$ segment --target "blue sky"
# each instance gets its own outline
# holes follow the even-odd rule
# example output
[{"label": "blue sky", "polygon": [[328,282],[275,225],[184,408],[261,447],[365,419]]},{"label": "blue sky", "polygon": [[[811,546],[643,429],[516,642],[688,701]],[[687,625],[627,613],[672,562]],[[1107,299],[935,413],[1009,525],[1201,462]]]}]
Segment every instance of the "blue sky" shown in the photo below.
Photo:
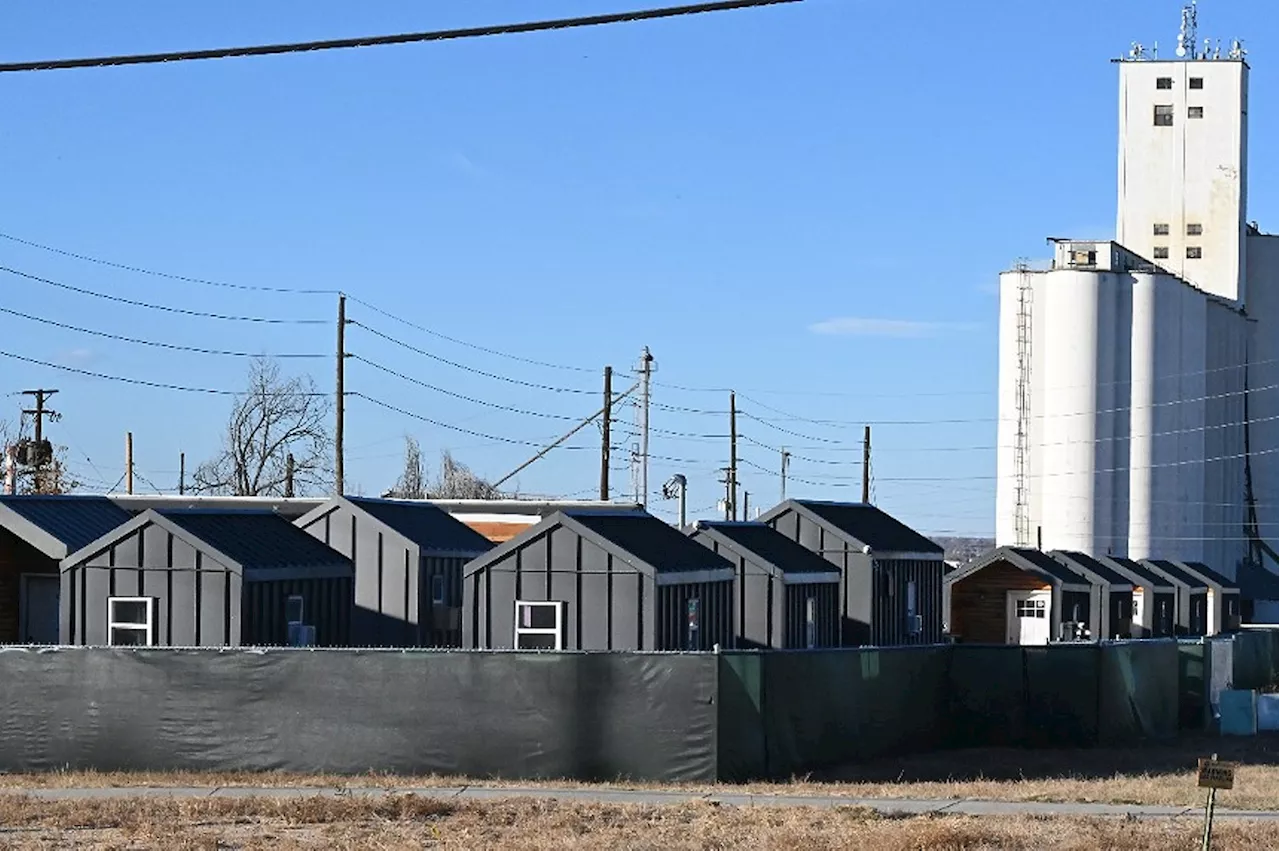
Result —
[{"label": "blue sky", "polygon": [[[997,274],[1019,256],[1043,257],[1045,235],[1111,236],[1115,204],[1116,58],[1135,40],[1171,51],[1179,22],[1177,2],[978,3],[809,1],[789,6],[560,32],[289,56],[0,76],[0,232],[94,257],[188,276],[250,285],[344,290],[414,324],[487,349],[574,369],[539,366],[448,341],[352,303],[350,317],[465,367],[580,393],[539,390],[452,367],[351,327],[347,347],[356,355],[440,388],[542,417],[479,405],[409,383],[353,359],[347,387],[456,428],[435,427],[355,398],[347,403],[348,483],[374,494],[395,481],[403,434],[417,435],[431,461],[445,447],[488,477],[502,476],[534,451],[528,443],[553,438],[598,407],[601,368],[630,369],[646,344],[655,356],[651,489],[677,470],[689,476],[691,508],[708,509],[722,493],[715,470],[727,462],[727,387],[739,390],[743,485],[760,508],[778,499],[778,447],[792,448],[791,495],[857,498],[862,423],[872,422],[877,502],[922,530],[989,534],[993,524]],[[273,2],[268,4],[66,3],[10,2],[0,11],[0,53],[6,61],[220,46],[442,28],[635,8],[620,2]],[[64,420],[51,428],[78,476],[104,487],[122,474],[124,433],[132,430],[139,473],[161,490],[175,487],[179,451],[191,465],[216,450],[228,400],[107,382],[0,358],[0,393],[53,385]],[[0,273],[0,306],[105,332],[205,347],[324,355],[333,351],[333,325],[267,325],[182,317],[104,301]],[[217,313],[330,320],[334,297],[228,290],[125,272],[0,240],[0,265],[116,296]],[[0,349],[85,370],[179,385],[236,389],[246,368],[243,359],[167,352],[49,327],[0,312]],[[1251,53],[1249,215],[1273,233],[1277,224],[1277,7],[1262,1],[1200,4],[1201,37],[1243,37]],[[517,477],[522,492],[590,496],[599,477],[595,427]],[[287,361],[329,389],[332,360]],[[613,477],[623,494],[631,485],[623,456]],[[0,418],[14,419],[20,398],[3,396]]]}]

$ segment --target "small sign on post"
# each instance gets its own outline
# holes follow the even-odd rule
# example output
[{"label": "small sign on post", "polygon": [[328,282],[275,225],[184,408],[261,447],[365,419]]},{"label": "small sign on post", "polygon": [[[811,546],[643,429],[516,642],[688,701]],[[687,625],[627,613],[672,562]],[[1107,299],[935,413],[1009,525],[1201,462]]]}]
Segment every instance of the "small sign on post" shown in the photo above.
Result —
[{"label": "small sign on post", "polygon": [[1202,851],[1208,851],[1211,847],[1211,835],[1216,794],[1219,789],[1232,789],[1234,782],[1235,763],[1219,761],[1216,753],[1208,759],[1198,759],[1198,786],[1209,790],[1206,804],[1205,821],[1201,847]]}]

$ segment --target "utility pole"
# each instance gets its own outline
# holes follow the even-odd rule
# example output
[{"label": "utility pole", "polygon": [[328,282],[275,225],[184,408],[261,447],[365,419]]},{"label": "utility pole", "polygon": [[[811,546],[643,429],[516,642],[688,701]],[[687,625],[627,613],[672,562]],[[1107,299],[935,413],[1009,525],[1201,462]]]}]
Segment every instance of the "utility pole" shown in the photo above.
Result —
[{"label": "utility pole", "polygon": [[738,520],[737,499],[737,437],[736,414],[736,394],[731,390],[729,400],[730,428],[730,455],[728,476],[729,482],[729,507],[730,519],[734,521]]},{"label": "utility pole", "polygon": [[781,451],[781,502],[786,502],[786,490],[787,478],[791,454],[782,446]]},{"label": "utility pole", "polygon": [[868,424],[864,429],[862,473],[862,503],[869,504],[870,500],[871,446],[871,428]]},{"label": "utility pole", "polygon": [[611,427],[612,405],[612,367],[607,365],[604,369],[604,405],[602,417],[602,437],[599,497],[601,501],[608,501],[610,497],[610,485],[609,481],[611,457]]},{"label": "utility pole", "polygon": [[334,448],[335,452],[335,476],[334,485],[336,495],[342,496],[344,492],[344,427],[345,413],[344,409],[345,393],[345,333],[346,317],[345,313],[346,299],[345,294],[340,293],[338,297],[336,367]]},{"label": "utility pole", "polygon": [[127,431],[126,438],[126,467],[125,471],[126,485],[126,494],[133,494],[134,462],[132,433]]},{"label": "utility pole", "polygon": [[44,404],[48,398],[59,391],[55,389],[36,389],[22,391],[22,395],[32,396],[35,400],[35,407],[31,409],[24,409],[21,413],[33,416],[34,420],[35,462],[33,476],[33,488],[36,493],[43,493],[43,469],[48,460],[44,452],[43,424],[46,415],[52,419],[57,419],[57,412],[47,409]]},{"label": "utility pole", "polygon": [[180,454],[180,464],[178,489],[179,495],[185,495],[185,452],[180,453]]},{"label": "utility pole", "polygon": [[292,453],[288,453],[286,457],[285,478],[285,490],[284,494],[285,498],[294,498],[294,482],[295,460]]},{"label": "utility pole", "polygon": [[749,499],[750,495],[749,491],[743,490],[742,509],[742,521],[750,521],[749,510]]},{"label": "utility pole", "polygon": [[648,491],[649,437],[651,384],[651,377],[653,370],[653,357],[646,345],[642,352],[640,368],[641,380],[641,433],[639,484],[636,500],[641,507],[647,506]]},{"label": "utility pole", "polygon": [[723,501],[724,511],[724,520],[728,521],[732,520],[732,508],[731,504],[732,482],[732,476],[730,472],[730,468],[720,468],[724,474],[724,478],[720,482],[725,485],[725,497]]}]

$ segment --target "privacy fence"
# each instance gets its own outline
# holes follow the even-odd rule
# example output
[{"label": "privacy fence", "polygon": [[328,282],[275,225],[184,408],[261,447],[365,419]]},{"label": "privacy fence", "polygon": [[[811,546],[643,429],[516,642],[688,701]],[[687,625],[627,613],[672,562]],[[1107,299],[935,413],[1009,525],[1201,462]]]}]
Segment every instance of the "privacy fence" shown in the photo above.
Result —
[{"label": "privacy fence", "polygon": [[778,777],[889,754],[990,745],[1042,746],[1087,745],[1176,734],[1179,727],[1203,727],[1216,687],[1264,687],[1277,681],[1275,632],[1193,643],[1152,641],[1024,648],[962,645],[883,649],[707,654],[515,653],[366,650],[138,650],[97,648],[0,648],[0,772],[64,769],[145,770],[439,773],[477,777],[704,781]]}]

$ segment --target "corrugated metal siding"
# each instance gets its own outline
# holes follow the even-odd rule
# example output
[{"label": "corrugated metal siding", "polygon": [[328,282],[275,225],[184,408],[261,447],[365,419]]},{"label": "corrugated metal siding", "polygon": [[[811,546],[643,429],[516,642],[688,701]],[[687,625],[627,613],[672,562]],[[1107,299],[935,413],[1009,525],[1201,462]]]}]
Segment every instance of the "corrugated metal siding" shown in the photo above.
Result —
[{"label": "corrugated metal siding", "polygon": [[1133,623],[1133,596],[1132,591],[1118,591],[1110,593],[1110,618],[1108,639],[1130,639]]},{"label": "corrugated metal siding", "polygon": [[[1093,629],[1093,619],[1091,615],[1091,601],[1089,592],[1070,591],[1063,591],[1061,595],[1062,600],[1061,623],[1081,622],[1085,624],[1087,628]],[[1061,635],[1052,635],[1051,641],[1060,640]]]},{"label": "corrugated metal siding", "polygon": [[250,646],[286,646],[288,642],[288,627],[286,619],[287,598],[292,595],[303,596],[303,621],[316,628],[316,646],[341,647],[350,645],[350,623],[352,591],[352,580],[347,578],[326,578],[252,582],[245,584],[242,611],[242,644]]},{"label": "corrugated metal siding", "polygon": [[[462,570],[468,559],[425,556],[420,559],[420,573],[418,585],[418,601],[420,645],[432,647],[463,647],[461,618],[463,601]],[[440,604],[434,603],[434,592],[436,577],[441,577],[443,581],[444,601]]]},{"label": "corrugated metal siding", "polygon": [[[873,561],[871,643],[880,646],[931,644],[942,642],[942,601],[943,562],[936,560],[885,560],[877,559]],[[920,629],[916,633],[912,631],[908,616],[909,583],[915,582],[915,615],[920,618]]]},{"label": "corrugated metal siding", "polygon": [[[783,649],[797,649],[838,647],[840,642],[839,617],[839,584],[833,583],[784,585],[780,583],[775,583],[776,590],[781,590],[780,608],[784,625],[782,641],[777,646]],[[813,602],[812,646],[810,642],[809,602],[811,598]]]},{"label": "corrugated metal siding", "polygon": [[[732,647],[733,635],[732,610],[732,581],[712,582],[657,586],[657,643],[654,649],[665,651],[710,651],[718,643],[722,649]],[[697,599],[697,630],[690,629],[689,604]]]}]

